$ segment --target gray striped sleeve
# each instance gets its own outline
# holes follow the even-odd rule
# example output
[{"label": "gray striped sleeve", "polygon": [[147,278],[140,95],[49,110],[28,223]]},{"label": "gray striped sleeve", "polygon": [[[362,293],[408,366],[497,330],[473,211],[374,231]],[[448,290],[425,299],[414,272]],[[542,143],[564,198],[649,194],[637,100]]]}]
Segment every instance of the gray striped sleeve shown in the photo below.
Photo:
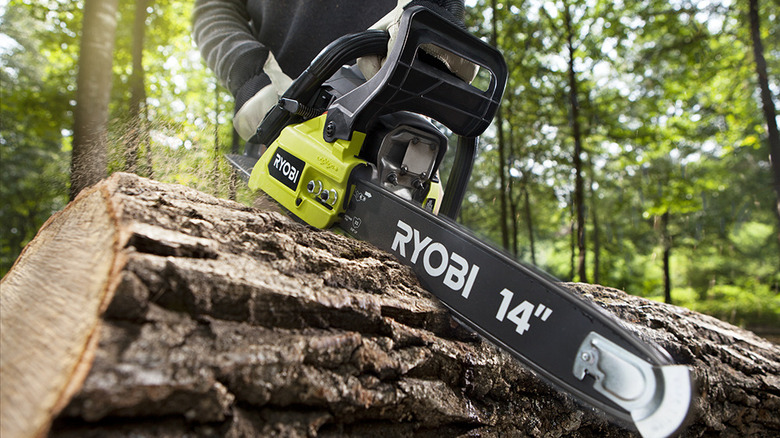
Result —
[{"label": "gray striped sleeve", "polygon": [[247,80],[261,73],[269,51],[253,36],[245,0],[197,0],[193,12],[193,37],[209,68],[213,70],[222,83],[235,95],[238,90]]}]

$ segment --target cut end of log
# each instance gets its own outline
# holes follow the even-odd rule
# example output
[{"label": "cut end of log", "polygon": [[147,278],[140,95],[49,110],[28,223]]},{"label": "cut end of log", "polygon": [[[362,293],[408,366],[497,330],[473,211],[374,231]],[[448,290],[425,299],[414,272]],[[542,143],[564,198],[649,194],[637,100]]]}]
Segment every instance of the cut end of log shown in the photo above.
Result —
[{"label": "cut end of log", "polygon": [[2,415],[0,419],[2,436],[39,436],[45,434],[53,416],[61,410],[79,388],[89,370],[97,343],[102,308],[111,295],[108,283],[115,265],[117,234],[116,221],[103,185],[84,192],[75,202],[47,222],[0,283],[2,294],[0,302],[0,343],[2,350],[0,361]]}]

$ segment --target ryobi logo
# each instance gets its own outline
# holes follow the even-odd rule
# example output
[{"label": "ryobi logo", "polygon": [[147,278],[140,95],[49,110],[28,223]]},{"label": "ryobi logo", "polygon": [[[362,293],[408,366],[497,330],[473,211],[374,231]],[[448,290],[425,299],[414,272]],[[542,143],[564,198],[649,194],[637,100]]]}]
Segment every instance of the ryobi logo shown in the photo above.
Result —
[{"label": "ryobi logo", "polygon": [[397,225],[400,230],[396,232],[391,249],[398,252],[402,257],[407,258],[407,244],[412,242],[412,251],[409,259],[412,264],[416,264],[421,254],[423,266],[427,274],[435,278],[444,275],[443,282],[446,286],[455,291],[460,291],[463,298],[468,298],[480,268],[476,264],[472,265],[464,258],[455,252],[451,252],[441,243],[432,241],[430,237],[422,237],[418,231],[399,219]]},{"label": "ryobi logo", "polygon": [[305,165],[305,162],[284,150],[278,147],[268,165],[269,174],[276,179],[292,190],[296,192],[300,178]]}]

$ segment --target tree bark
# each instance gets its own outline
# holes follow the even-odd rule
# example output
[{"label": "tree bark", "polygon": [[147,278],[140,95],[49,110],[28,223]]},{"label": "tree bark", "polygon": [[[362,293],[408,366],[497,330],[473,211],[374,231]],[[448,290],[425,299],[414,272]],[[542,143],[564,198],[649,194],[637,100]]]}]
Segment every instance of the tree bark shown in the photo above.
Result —
[{"label": "tree bark", "polygon": [[[309,436],[590,436],[623,437],[636,435],[548,386],[504,352],[461,328],[438,301],[421,288],[409,269],[367,243],[299,225],[277,213],[261,211],[175,185],[159,183],[128,174],[117,174],[83,193],[43,227],[2,282],[0,333],[0,435],[6,438],[48,435],[52,437]],[[640,336],[665,348],[678,362],[691,364],[701,395],[697,397],[692,420],[682,436],[776,436],[780,430],[780,348],[754,334],[700,314],[598,286],[569,283],[570,290],[598,303]]]},{"label": "tree bark", "polygon": [[108,106],[111,92],[111,85],[114,38],[117,22],[118,0],[86,0],[84,4],[84,14],[77,81],[76,106],[74,110],[74,128],[72,153],[70,199],[73,200],[80,191],[98,182],[107,176],[107,143]]}]

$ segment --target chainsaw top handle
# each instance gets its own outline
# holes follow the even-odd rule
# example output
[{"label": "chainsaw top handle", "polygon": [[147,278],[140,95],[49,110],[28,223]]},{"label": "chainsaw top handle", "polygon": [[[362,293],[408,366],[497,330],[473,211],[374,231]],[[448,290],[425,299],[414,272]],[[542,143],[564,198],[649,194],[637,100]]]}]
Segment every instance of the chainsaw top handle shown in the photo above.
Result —
[{"label": "chainsaw top handle", "polygon": [[[379,115],[400,111],[408,111],[431,117],[444,125],[457,135],[467,137],[477,137],[488,127],[499,105],[507,79],[507,68],[502,55],[496,49],[429,9],[419,6],[406,9],[402,16],[397,38],[381,69],[370,80],[333,102],[329,107],[324,137],[327,142],[337,139],[350,140],[353,131],[366,132]],[[482,75],[489,74],[489,80],[484,89],[475,87],[451,73],[443,65],[438,67],[425,50],[426,46],[434,46],[437,52],[444,52],[455,58],[461,58],[480,67]]]}]

